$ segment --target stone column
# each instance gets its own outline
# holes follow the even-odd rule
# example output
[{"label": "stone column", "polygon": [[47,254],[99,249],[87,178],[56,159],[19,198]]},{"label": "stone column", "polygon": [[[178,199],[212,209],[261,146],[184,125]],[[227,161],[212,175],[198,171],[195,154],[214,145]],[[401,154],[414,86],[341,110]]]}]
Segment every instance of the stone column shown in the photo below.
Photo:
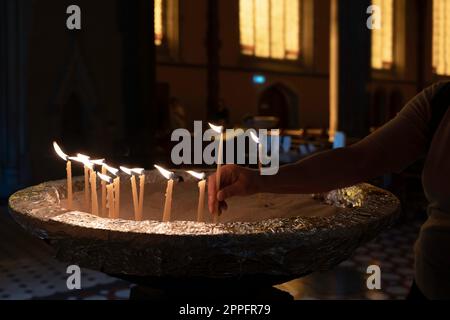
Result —
[{"label": "stone column", "polygon": [[131,148],[130,157],[143,165],[148,165],[150,162],[154,133],[157,122],[156,95],[156,51],[154,43],[154,0],[139,0],[135,1],[119,0],[119,27],[123,35],[123,63],[124,119],[126,131],[126,143]]},{"label": "stone column", "polygon": [[367,9],[371,4],[370,0],[351,1],[347,0],[332,0],[331,28],[330,95],[330,115],[334,117],[335,128],[346,133],[350,137],[362,137],[368,133],[368,106],[369,102],[367,90],[367,85],[370,78],[370,72],[371,68],[370,59],[371,31],[367,28],[366,23],[368,18]]}]

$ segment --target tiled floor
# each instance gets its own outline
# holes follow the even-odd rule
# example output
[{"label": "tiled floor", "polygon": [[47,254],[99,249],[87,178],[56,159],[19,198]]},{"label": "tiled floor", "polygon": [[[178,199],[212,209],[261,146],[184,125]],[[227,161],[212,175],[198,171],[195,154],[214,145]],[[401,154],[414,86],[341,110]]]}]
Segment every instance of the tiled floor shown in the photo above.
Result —
[{"label": "tiled floor", "polygon": [[29,235],[10,219],[5,207],[0,207],[0,299],[119,299],[128,299],[130,284],[126,282],[110,277],[102,273],[82,268],[81,284],[82,290],[68,291],[66,281],[69,276],[66,272],[68,265],[57,261],[52,256],[51,249],[43,242]]},{"label": "tiled floor", "polygon": [[[295,280],[281,286],[286,289],[297,299],[373,299],[377,300],[392,299],[404,299],[408,293],[414,276],[413,266],[414,262],[413,248],[420,226],[419,222],[395,227],[383,233],[373,241],[357,249],[352,258],[342,263],[336,268],[330,271],[322,273],[316,273],[304,278]],[[381,290],[368,290],[366,283],[368,275],[366,271],[369,265],[378,265],[381,270]]]},{"label": "tiled floor", "polygon": [[[344,262],[334,270],[323,273],[318,273],[283,284],[278,288],[288,291],[297,299],[402,299],[406,296],[413,277],[413,244],[418,232],[419,224],[409,224],[393,228],[380,235],[377,239],[358,249],[352,258]],[[66,284],[68,275],[66,271],[67,265],[59,262],[52,258],[50,249],[43,243],[28,235],[9,218],[4,207],[0,207],[0,299],[77,299],[100,300],[128,299],[131,284],[105,275],[99,272],[82,269],[82,290],[68,291]],[[381,290],[369,291],[366,286],[366,267],[375,263],[381,267]]]}]

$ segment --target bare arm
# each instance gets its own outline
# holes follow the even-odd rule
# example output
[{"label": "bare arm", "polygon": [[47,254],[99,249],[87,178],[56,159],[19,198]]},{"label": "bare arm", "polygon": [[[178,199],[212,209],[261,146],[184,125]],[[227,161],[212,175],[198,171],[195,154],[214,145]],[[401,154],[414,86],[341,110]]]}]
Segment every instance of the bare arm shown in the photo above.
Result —
[{"label": "bare arm", "polygon": [[[277,174],[272,176],[260,176],[259,171],[232,165],[222,166],[222,187],[217,196],[217,200],[222,201],[237,195],[248,195],[256,193],[318,193],[352,185],[382,174],[385,170],[380,156],[370,144],[361,143],[351,147],[327,151],[309,157],[294,164],[282,166]],[[209,208],[212,213],[216,201],[215,174],[208,179]]]},{"label": "bare arm", "polygon": [[258,180],[258,192],[287,193],[316,193],[329,191],[334,189],[353,185],[382,174],[385,170],[385,166],[380,158],[380,153],[369,144],[359,144],[352,147],[327,151],[309,157],[294,164],[281,167],[277,175],[269,176],[261,176]]},{"label": "bare arm", "polygon": [[215,187],[215,174],[210,177],[208,183],[209,208],[212,213],[216,201],[224,201],[233,196],[244,196],[260,192],[281,193],[315,193],[324,192],[334,189],[353,185],[385,173],[400,171],[426,153],[428,142],[428,124],[431,114],[429,102],[438,86],[434,85],[425,90],[410,102],[396,118],[392,120],[383,127],[351,147],[323,152],[309,157],[294,164],[281,167],[277,175],[269,176],[260,176],[258,171],[233,165],[229,165],[222,168],[221,188],[218,193]]}]

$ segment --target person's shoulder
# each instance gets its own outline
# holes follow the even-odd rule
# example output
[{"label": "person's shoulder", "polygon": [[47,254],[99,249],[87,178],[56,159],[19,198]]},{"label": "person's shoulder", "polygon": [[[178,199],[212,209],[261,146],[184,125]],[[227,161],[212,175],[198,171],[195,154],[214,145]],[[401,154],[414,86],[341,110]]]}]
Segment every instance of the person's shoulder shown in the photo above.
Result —
[{"label": "person's shoulder", "polygon": [[446,81],[448,80],[444,81],[438,81],[432,84],[423,90],[423,95],[428,99],[426,100],[431,101],[436,95],[439,92],[445,87],[447,87],[450,91],[450,81]]},{"label": "person's shoulder", "polygon": [[411,106],[411,108],[418,108],[429,109],[433,100],[436,96],[444,87],[448,87],[448,90],[450,90],[450,81],[439,81],[430,85],[417,94],[407,105]]},{"label": "person's shoulder", "polygon": [[425,123],[427,123],[431,117],[432,112],[431,107],[433,99],[440,90],[445,86],[450,84],[450,81],[439,81],[430,85],[424,89],[411,99],[400,112],[399,114],[401,117],[405,117],[410,121],[413,119],[419,120]]}]

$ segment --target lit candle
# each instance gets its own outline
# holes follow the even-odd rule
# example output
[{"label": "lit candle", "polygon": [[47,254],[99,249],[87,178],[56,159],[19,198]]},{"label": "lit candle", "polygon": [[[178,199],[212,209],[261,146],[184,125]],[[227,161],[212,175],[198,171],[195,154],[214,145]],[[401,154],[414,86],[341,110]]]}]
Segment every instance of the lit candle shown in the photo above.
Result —
[{"label": "lit candle", "polygon": [[131,181],[132,195],[133,205],[135,218],[137,221],[138,215],[138,208],[139,204],[137,190],[136,179],[134,174],[133,173],[132,169],[131,169],[121,166],[120,169],[125,173],[131,176],[130,181]]},{"label": "lit candle", "polygon": [[[108,172],[117,177],[113,180],[114,202],[114,218],[118,219],[120,216],[120,178],[118,175],[119,170],[110,166],[105,163],[102,166],[102,171],[106,172],[102,174],[106,174],[107,171]],[[104,201],[104,213],[106,216],[106,198]],[[106,183],[103,179],[102,182],[102,187],[104,184],[105,188],[105,192],[106,190]]]},{"label": "lit candle", "polygon": [[114,216],[117,220],[120,216],[120,177],[117,176],[114,180],[114,197],[115,201],[114,208]]},{"label": "lit candle", "polygon": [[90,164],[91,163],[94,165],[103,166],[103,165],[105,161],[105,159],[97,159],[95,160],[90,160]]},{"label": "lit candle", "polygon": [[85,196],[84,201],[85,199],[85,208],[88,208],[89,204],[90,197],[89,186],[89,171],[90,171],[89,167],[85,165],[84,167],[85,185]]},{"label": "lit candle", "polygon": [[93,168],[91,162],[89,161],[90,157],[79,153],[78,152],[77,157],[80,158],[84,166],[84,174],[85,180],[84,178],[85,186],[85,199],[84,197],[85,203],[85,207],[88,212],[90,201],[90,197],[89,178],[90,170]]},{"label": "lit candle", "polygon": [[[101,213],[102,217],[105,217],[106,215],[106,182],[103,180],[101,180]],[[101,174],[106,175],[107,171],[105,165],[102,165],[102,170]]]},{"label": "lit candle", "polygon": [[56,152],[61,158],[67,162],[66,164],[67,182],[67,209],[71,210],[73,206],[73,201],[72,180],[72,175],[71,162],[68,157],[62,150],[56,142],[53,142],[53,146]]},{"label": "lit candle", "polygon": [[163,222],[170,222],[171,218],[172,197],[174,180],[173,180],[175,175],[174,173],[167,170],[155,164],[155,168],[168,180],[165,197],[165,201],[163,215],[163,219],[162,217]]},{"label": "lit candle", "polygon": [[258,150],[258,167],[261,175],[262,165],[262,156],[263,154],[262,145],[259,138],[257,137],[255,133],[251,131],[250,133],[251,137],[256,144],[257,144]]},{"label": "lit candle", "polygon": [[114,185],[111,183],[107,185],[108,204],[108,209],[109,209],[108,213],[108,217],[111,219],[114,219],[114,211],[115,207],[114,198],[114,189],[113,191]]},{"label": "lit candle", "polygon": [[[90,172],[91,193],[91,204],[92,202],[91,209],[91,213],[95,215],[99,215],[98,205],[97,184],[97,173],[96,173],[93,168]],[[104,167],[103,166],[105,159],[98,159],[94,160],[90,160],[90,164]]]},{"label": "lit candle", "polygon": [[115,218],[114,217],[115,204],[114,195],[114,184],[112,178],[106,175],[105,175],[99,173],[98,175],[101,180],[106,182],[107,183],[106,187],[107,193],[107,206],[109,210],[108,213],[108,217],[111,219]]},{"label": "lit candle", "polygon": [[203,222],[204,218],[204,205],[205,193],[206,181],[205,177],[206,177],[205,173],[199,173],[192,171],[186,171],[194,177],[200,180],[198,183],[199,193],[198,207],[197,216],[197,222]]},{"label": "lit candle", "polygon": [[144,195],[145,189],[144,191],[145,185],[145,178],[144,169],[138,168],[134,168],[136,169],[131,169],[131,171],[139,175],[139,187],[138,204],[138,208],[137,212],[136,221],[142,221],[143,217],[143,211]]},{"label": "lit candle", "polygon": [[89,161],[89,157],[78,153],[77,157],[71,157],[70,159],[78,162],[83,164],[84,166],[84,180],[85,184],[84,193],[84,205],[86,210],[89,210],[90,204],[90,194],[89,189],[90,191],[89,184],[89,174],[93,167],[91,162]]},{"label": "lit candle", "polygon": [[91,203],[92,201],[91,208],[91,213],[94,215],[98,215],[98,204],[97,189],[97,185],[96,181],[97,179],[97,175],[95,171],[93,170],[91,170],[90,174],[91,194]]},{"label": "lit candle", "polygon": [[[220,191],[221,179],[221,167],[223,159],[223,148],[224,132],[223,134],[224,129],[223,126],[217,126],[210,124],[209,124],[212,130],[213,129],[216,133],[220,134],[220,138],[219,143],[217,160],[216,181],[216,191],[218,192]],[[217,200],[214,215],[214,222],[218,224],[220,212],[219,211],[219,203]]]}]

